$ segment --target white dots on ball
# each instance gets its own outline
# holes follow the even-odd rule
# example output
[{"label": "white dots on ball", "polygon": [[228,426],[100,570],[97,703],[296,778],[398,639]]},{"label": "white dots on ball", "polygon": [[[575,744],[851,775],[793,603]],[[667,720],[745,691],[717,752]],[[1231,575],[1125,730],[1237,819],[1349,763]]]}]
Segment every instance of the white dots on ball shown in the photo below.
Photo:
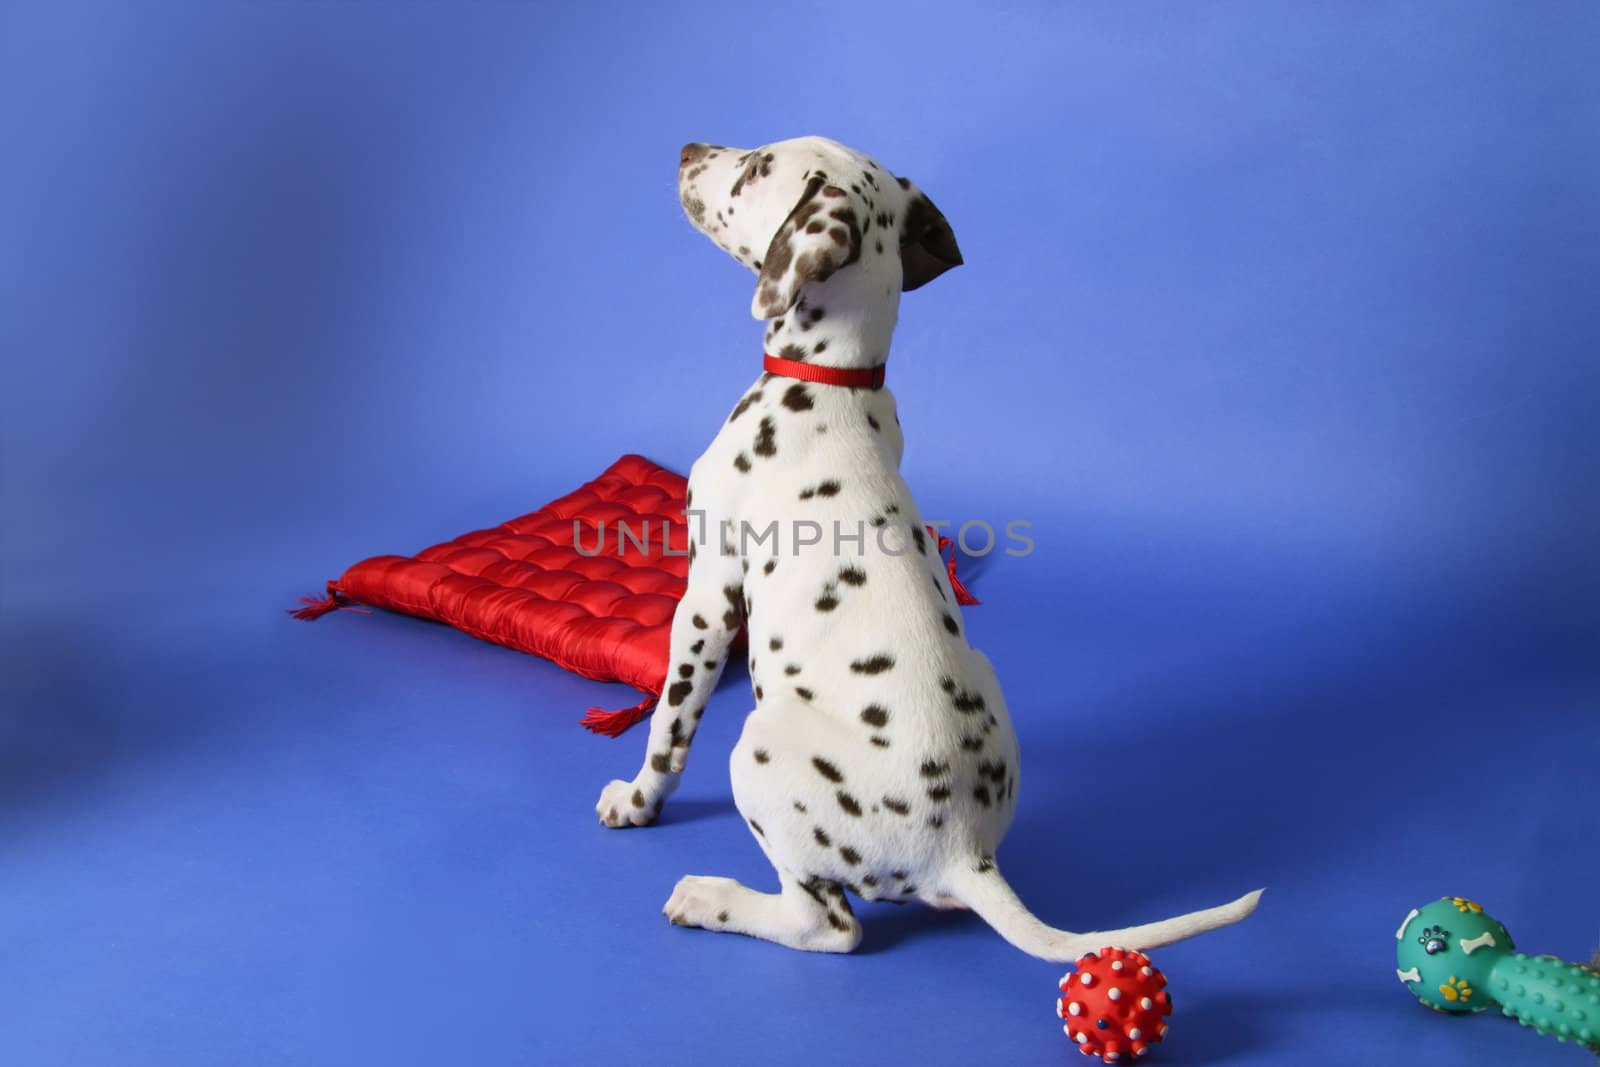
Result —
[{"label": "white dots on ball", "polygon": [[1164,1039],[1168,1030],[1168,1024],[1162,1023],[1158,1036]]},{"label": "white dots on ball", "polygon": [[1081,1003],[1073,1001],[1067,1004],[1067,1010],[1068,1014],[1075,1017],[1081,1015],[1083,1010]]},{"label": "white dots on ball", "polygon": [[1088,1036],[1086,1032],[1080,1032],[1074,1035],[1074,1040],[1079,1044],[1083,1044],[1087,1042],[1087,1038]]},{"label": "white dots on ball", "polygon": [[1133,1041],[1137,1041],[1141,1039],[1142,1035],[1142,1029],[1135,1027],[1129,1030],[1127,1034],[1128,1038]]},{"label": "white dots on ball", "polygon": [[1094,982],[1094,974],[1086,972],[1081,974],[1080,979],[1082,986],[1092,986]]},{"label": "white dots on ball", "polygon": [[1111,1001],[1119,1001],[1122,997],[1122,991],[1118,988],[1113,987],[1109,991],[1107,995]]},{"label": "white dots on ball", "polygon": [[1143,997],[1140,1001],[1140,1007],[1145,1010],[1150,1010],[1153,1006],[1153,1001],[1148,997]]},{"label": "white dots on ball", "polygon": [[1124,964],[1122,960],[1112,961],[1111,970],[1119,972],[1124,969]]},{"label": "white dots on ball", "polygon": [[1148,966],[1144,966],[1139,969],[1142,976],[1149,977],[1153,975],[1152,968]]}]

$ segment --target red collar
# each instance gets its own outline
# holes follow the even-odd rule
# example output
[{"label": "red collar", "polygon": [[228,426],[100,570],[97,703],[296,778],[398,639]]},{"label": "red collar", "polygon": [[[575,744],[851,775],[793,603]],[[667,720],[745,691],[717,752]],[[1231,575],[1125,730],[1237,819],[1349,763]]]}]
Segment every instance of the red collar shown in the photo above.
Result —
[{"label": "red collar", "polygon": [[819,384],[878,390],[883,387],[885,379],[885,367],[881,365],[873,368],[840,368],[817,365],[766,354],[764,358],[764,369],[771,374]]}]

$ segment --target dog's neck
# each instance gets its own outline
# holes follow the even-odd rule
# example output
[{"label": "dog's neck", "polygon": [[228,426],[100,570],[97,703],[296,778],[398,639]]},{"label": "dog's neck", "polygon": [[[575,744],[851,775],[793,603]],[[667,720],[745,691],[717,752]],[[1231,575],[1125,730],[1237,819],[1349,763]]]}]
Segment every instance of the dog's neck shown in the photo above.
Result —
[{"label": "dog's neck", "polygon": [[900,293],[899,280],[873,276],[885,272],[846,268],[824,282],[807,286],[794,306],[769,322],[765,334],[766,354],[837,368],[872,368],[886,363],[898,312]]}]

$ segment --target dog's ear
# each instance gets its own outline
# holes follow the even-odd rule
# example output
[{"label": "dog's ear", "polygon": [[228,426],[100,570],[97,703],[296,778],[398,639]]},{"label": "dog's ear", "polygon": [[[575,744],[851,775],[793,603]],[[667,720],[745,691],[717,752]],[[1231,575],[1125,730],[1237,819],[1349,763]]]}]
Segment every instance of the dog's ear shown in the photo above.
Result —
[{"label": "dog's ear", "polygon": [[790,214],[776,232],[763,258],[751,310],[756,319],[771,319],[786,312],[798,300],[802,287],[823,280],[859,258],[861,251],[861,221],[850,195],[819,176],[811,178]]},{"label": "dog's ear", "polygon": [[912,194],[904,210],[900,248],[903,272],[903,291],[915,290],[948,270],[964,262],[952,230],[944,216],[926,195],[902,179],[902,183]]}]

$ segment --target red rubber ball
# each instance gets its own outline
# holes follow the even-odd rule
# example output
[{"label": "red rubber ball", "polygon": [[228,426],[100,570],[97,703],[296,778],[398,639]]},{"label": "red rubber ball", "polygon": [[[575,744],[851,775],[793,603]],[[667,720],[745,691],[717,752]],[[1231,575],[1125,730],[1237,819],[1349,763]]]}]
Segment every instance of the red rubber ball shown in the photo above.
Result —
[{"label": "red rubber ball", "polygon": [[1144,1056],[1150,1046],[1163,1040],[1168,1028],[1165,1019],[1173,1010],[1165,976],[1141,952],[1108,948],[1079,957],[1076,971],[1063,976],[1059,984],[1062,995],[1057,1001],[1057,1015],[1063,1020],[1065,1032],[1084,1055],[1098,1055],[1105,1063],[1117,1063]]}]

